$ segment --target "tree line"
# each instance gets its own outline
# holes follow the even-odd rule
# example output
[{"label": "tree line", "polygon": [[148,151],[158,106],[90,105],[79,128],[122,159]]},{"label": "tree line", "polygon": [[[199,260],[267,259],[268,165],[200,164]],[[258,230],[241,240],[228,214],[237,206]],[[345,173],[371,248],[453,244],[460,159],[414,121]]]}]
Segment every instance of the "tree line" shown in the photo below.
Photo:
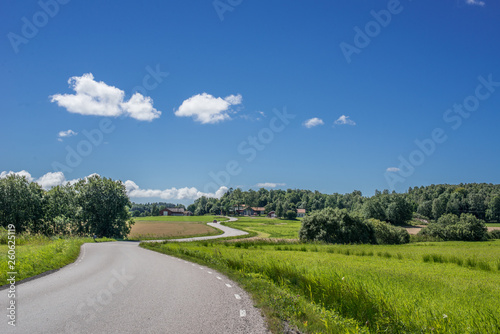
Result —
[{"label": "tree line", "polygon": [[196,215],[211,214],[234,214],[234,207],[245,205],[251,207],[264,207],[266,214],[273,210],[278,217],[286,217],[288,212],[303,208],[308,213],[327,208],[338,209],[345,209],[349,212],[358,212],[363,214],[365,218],[372,218],[382,221],[386,221],[396,225],[401,225],[411,220],[414,215],[423,219],[436,221],[445,214],[454,214],[458,216],[462,214],[471,214],[479,219],[491,221],[500,221],[500,185],[471,183],[467,184],[452,185],[442,184],[409,188],[406,193],[391,193],[387,190],[380,191],[376,190],[374,196],[364,197],[360,191],[356,190],[351,193],[343,194],[325,194],[315,191],[295,189],[281,190],[269,190],[262,188],[257,191],[253,190],[244,191],[232,188],[219,199],[213,198],[201,197],[187,208]]},{"label": "tree line", "polygon": [[31,182],[24,176],[10,175],[0,180],[0,226],[5,228],[10,224],[14,225],[18,233],[26,232],[34,234],[80,236],[96,235],[100,237],[108,237],[123,238],[128,234],[133,223],[130,216],[129,209],[131,203],[127,195],[125,187],[122,182],[94,175],[72,184],[54,187],[47,191],[35,182]]},{"label": "tree line", "polygon": [[148,203],[142,204],[136,203],[132,203],[130,210],[132,217],[160,216],[160,211],[166,208],[182,208],[187,209],[183,204],[176,204],[161,202],[156,202],[154,203]]}]

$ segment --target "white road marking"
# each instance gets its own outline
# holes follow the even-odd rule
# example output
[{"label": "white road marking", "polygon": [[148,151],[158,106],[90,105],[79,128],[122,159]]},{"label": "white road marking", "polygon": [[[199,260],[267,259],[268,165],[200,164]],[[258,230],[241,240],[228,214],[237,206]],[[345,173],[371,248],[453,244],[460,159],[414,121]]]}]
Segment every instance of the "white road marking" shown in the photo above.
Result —
[{"label": "white road marking", "polygon": [[217,276],[216,278],[220,280],[223,279],[221,277]]},{"label": "white road marking", "polygon": [[203,267],[199,267],[199,269],[203,270],[204,268]]},{"label": "white road marking", "polygon": [[240,310],[240,317],[245,317],[246,315],[246,310]]},{"label": "white road marking", "polygon": [[233,287],[231,285],[226,283],[225,285],[229,288]]},{"label": "white road marking", "polygon": [[208,274],[212,274],[212,272],[208,271]]},{"label": "white road marking", "polygon": [[241,298],[241,296],[237,294],[234,295],[236,299],[240,300]]}]

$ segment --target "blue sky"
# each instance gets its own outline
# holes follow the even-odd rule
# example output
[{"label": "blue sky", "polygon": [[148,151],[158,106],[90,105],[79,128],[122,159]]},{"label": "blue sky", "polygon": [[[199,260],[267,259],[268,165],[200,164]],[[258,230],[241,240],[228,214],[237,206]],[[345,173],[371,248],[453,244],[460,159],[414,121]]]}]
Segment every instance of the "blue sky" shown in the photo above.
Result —
[{"label": "blue sky", "polygon": [[256,188],[296,188],[343,193],[359,190],[370,197],[376,188],[405,191],[411,186],[445,183],[476,182],[500,183],[499,124],[500,116],[500,3],[491,0],[413,1],[226,1],[82,1],[74,0],[4,1],[1,17],[0,65],[1,113],[0,177],[12,172],[22,172],[47,188],[96,173],[125,182],[133,202],[164,201],[187,204],[203,194],[218,196],[228,187]]}]

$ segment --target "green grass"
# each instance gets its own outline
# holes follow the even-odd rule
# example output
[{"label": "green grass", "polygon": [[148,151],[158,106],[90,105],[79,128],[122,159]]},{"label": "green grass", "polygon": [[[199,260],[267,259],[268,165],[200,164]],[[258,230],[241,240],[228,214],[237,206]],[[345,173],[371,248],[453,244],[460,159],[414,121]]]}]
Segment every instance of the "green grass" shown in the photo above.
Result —
[{"label": "green grass", "polygon": [[224,225],[246,231],[247,232],[256,232],[258,237],[267,238],[290,239],[298,239],[298,234],[301,224],[301,220],[287,220],[267,218],[257,218],[241,217],[235,222],[225,222]]},{"label": "green grass", "polygon": [[[140,246],[208,265],[224,272],[237,281],[252,294],[258,306],[262,308],[270,320],[274,332],[280,333],[280,321],[287,320],[306,333],[357,333],[362,332],[383,333],[500,333],[500,327],[500,240],[474,243],[458,242],[435,242],[390,246],[364,245],[330,245],[293,243],[251,242],[245,240],[237,242],[200,242],[184,244],[169,243],[161,244],[142,244]],[[449,262],[442,259],[456,259]]]},{"label": "green grass", "polygon": [[[88,242],[94,242],[92,238],[72,238],[58,239],[39,236],[24,236],[18,235],[16,239],[19,242],[15,249],[15,270],[11,270],[8,266],[8,246],[4,244],[0,245],[0,285],[7,284],[7,272],[13,271],[17,272],[16,281],[18,281],[37,275],[50,270],[58,269],[75,261],[79,255],[81,244]],[[102,238],[97,241],[113,241],[113,239]]]},{"label": "green grass", "polygon": [[489,227],[500,227],[500,223],[487,223],[486,226]]},{"label": "green grass", "polygon": [[136,221],[160,221],[181,222],[185,221],[188,222],[211,222],[215,219],[219,221],[224,221],[228,220],[226,217],[207,215],[203,216],[158,216],[138,217],[134,217],[133,220]]}]

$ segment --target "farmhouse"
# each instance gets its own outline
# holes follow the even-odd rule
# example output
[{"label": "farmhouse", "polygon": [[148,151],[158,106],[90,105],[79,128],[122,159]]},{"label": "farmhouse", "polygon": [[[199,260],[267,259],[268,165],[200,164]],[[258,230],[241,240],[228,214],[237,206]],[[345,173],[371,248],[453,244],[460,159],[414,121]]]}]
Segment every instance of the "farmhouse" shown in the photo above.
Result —
[{"label": "farmhouse", "polygon": [[276,214],[275,211],[270,211],[267,215],[268,218],[276,218]]},{"label": "farmhouse", "polygon": [[306,212],[306,210],[304,209],[297,209],[297,217],[304,217]]},{"label": "farmhouse", "polygon": [[193,214],[189,211],[185,211],[185,209],[183,208],[166,208],[159,211],[161,217],[162,216],[190,216]]}]

